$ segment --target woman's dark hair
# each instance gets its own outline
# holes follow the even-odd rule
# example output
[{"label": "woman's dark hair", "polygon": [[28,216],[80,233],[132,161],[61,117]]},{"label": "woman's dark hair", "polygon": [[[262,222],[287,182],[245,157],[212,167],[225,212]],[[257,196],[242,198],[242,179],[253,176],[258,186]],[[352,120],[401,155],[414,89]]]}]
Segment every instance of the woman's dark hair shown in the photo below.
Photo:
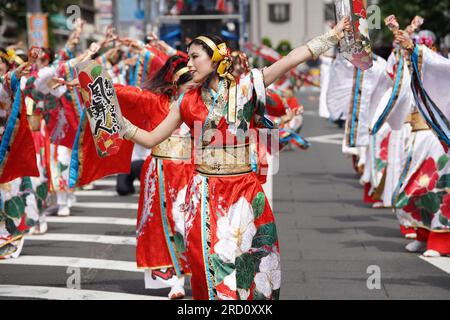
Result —
[{"label": "woman's dark hair", "polygon": [[[184,58],[176,55],[169,58],[168,60],[156,75],[152,78],[144,82],[142,89],[151,91],[151,92],[159,94],[164,94],[170,96],[174,95],[175,92],[174,83],[172,83],[172,78],[178,71],[187,66],[187,60]],[[175,85],[179,86],[188,82],[192,80],[192,75],[188,72],[180,76]]]},{"label": "woman's dark hair", "polygon": [[54,53],[53,49],[49,48],[43,48],[43,50],[44,54],[48,55],[49,65],[53,64],[53,63],[55,59],[55,51]]},{"label": "woman's dark hair", "polygon": [[28,60],[28,55],[23,53],[19,53],[21,54],[16,54],[17,56],[23,60],[23,62],[27,62]]},{"label": "woman's dark hair", "polygon": [[[195,39],[189,43],[187,47],[188,47],[188,51],[191,45],[196,44],[202,46],[203,48],[208,54],[212,59],[214,51],[206,44],[202,41],[198,39]],[[220,37],[213,35],[212,35],[209,34],[204,36],[206,37],[213,41],[217,46],[222,43],[225,42]]]},{"label": "woman's dark hair", "polygon": [[123,55],[123,51],[119,49],[115,54],[116,55],[110,56],[110,58],[109,59],[111,64],[114,65],[118,64],[121,59],[121,58]]},{"label": "woman's dark hair", "polygon": [[4,63],[8,65],[9,65],[9,64],[8,60],[3,56],[6,55],[7,55],[7,51],[3,48],[0,48],[0,52],[1,52],[0,56],[0,60]]}]

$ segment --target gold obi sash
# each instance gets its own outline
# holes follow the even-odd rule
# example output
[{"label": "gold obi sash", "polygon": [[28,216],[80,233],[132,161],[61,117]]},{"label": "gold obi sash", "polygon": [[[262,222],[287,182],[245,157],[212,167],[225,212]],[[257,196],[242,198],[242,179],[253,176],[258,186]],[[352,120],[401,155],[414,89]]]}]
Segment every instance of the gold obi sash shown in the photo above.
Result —
[{"label": "gold obi sash", "polygon": [[409,114],[405,122],[406,123],[410,123],[412,127],[412,132],[414,132],[426,130],[430,130],[430,128],[426,122],[423,118],[419,113],[420,112],[414,112],[410,114]]},{"label": "gold obi sash", "polygon": [[41,126],[42,115],[32,114],[34,115],[29,115],[27,116],[28,122],[30,126],[31,131],[39,131]]},{"label": "gold obi sash", "polygon": [[191,160],[191,151],[192,141],[190,136],[173,135],[158,145],[152,148],[152,156],[156,158],[164,159],[183,160]]},{"label": "gold obi sash", "polygon": [[25,98],[25,102],[27,113],[27,118],[31,131],[39,131],[41,126],[41,122],[43,118],[43,116],[34,112],[34,102],[31,98],[27,97]]},{"label": "gold obi sash", "polygon": [[226,176],[241,175],[251,173],[252,169],[250,161],[250,148],[249,144],[243,144],[241,145],[237,145],[214,147],[208,146],[196,149],[196,171],[202,175],[211,176]]}]

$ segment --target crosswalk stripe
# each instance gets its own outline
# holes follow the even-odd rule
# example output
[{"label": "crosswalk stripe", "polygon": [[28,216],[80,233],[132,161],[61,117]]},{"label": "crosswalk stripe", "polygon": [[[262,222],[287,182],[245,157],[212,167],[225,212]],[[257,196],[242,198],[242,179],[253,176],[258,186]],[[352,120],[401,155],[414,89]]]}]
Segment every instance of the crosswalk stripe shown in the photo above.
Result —
[{"label": "crosswalk stripe", "polygon": [[[79,190],[81,191],[76,191],[75,194],[76,196],[89,197],[119,197],[119,196],[116,191],[102,190]],[[136,194],[134,194],[130,196],[136,198],[140,195]]]},{"label": "crosswalk stripe", "polygon": [[309,116],[317,116],[320,114],[316,111],[312,110],[307,110],[306,112],[305,110],[303,114]]},{"label": "crosswalk stripe", "polygon": [[127,203],[105,202],[78,202],[73,205],[74,208],[84,208],[105,209],[118,209],[137,210],[138,208],[138,204],[136,203]]},{"label": "crosswalk stripe", "polygon": [[57,241],[82,242],[97,243],[104,244],[123,245],[127,245],[136,246],[136,240],[134,237],[116,236],[95,235],[87,234],[76,234],[54,233],[45,233],[47,234],[32,236],[27,236],[25,241]]},{"label": "crosswalk stripe", "polygon": [[343,134],[339,133],[340,134],[335,134],[327,135],[312,137],[307,137],[306,139],[311,142],[315,142],[329,144],[342,145],[342,140],[344,136]]},{"label": "crosswalk stripe", "polygon": [[[98,180],[94,182],[94,186],[98,186],[115,187],[117,183],[116,184],[116,180]],[[135,187],[139,187],[140,186],[140,182],[137,180],[136,179],[133,183],[133,184]]]},{"label": "crosswalk stripe", "polygon": [[12,259],[0,260],[0,265],[25,265],[42,266],[65,267],[74,267],[92,269],[98,269],[133,272],[143,272],[143,270],[137,268],[136,262],[114,260],[94,259],[88,258],[68,257],[46,256],[29,256],[23,255],[16,259]]},{"label": "crosswalk stripe", "polygon": [[124,218],[100,217],[73,216],[65,217],[51,217],[46,217],[46,221],[50,223],[72,223],[95,224],[109,224],[114,225],[135,226],[136,224],[136,219]]},{"label": "crosswalk stripe", "polygon": [[336,134],[322,135],[321,136],[309,137],[306,139],[324,138],[322,139],[343,139],[344,135],[345,134],[339,133]]},{"label": "crosswalk stripe", "polygon": [[450,274],[450,258],[448,257],[440,257],[428,258],[423,256],[419,256],[421,259],[431,264],[449,274]]},{"label": "crosswalk stripe", "polygon": [[167,298],[163,297],[144,295],[129,294],[123,293],[89,290],[83,290],[63,288],[58,287],[36,286],[1,285],[0,286],[0,296],[7,297],[32,298],[55,300],[167,300]]}]

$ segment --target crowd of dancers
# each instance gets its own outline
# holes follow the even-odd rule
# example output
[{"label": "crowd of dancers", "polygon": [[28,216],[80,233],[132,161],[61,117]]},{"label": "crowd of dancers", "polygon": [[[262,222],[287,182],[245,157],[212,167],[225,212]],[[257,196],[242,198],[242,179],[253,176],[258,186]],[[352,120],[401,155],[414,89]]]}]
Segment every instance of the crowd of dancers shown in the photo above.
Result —
[{"label": "crowd of dancers", "polygon": [[[246,53],[231,51],[221,39],[212,35],[199,37],[190,42],[187,52],[176,50],[152,35],[143,42],[134,39],[118,38],[109,27],[102,42],[93,44],[84,52],[76,51],[84,24],[80,19],[64,48],[56,55],[51,49],[33,47],[27,51],[15,45],[1,51],[1,185],[0,254],[2,259],[19,258],[27,234],[38,235],[47,232],[46,215],[69,216],[76,188],[90,188],[90,183],[109,174],[127,174],[136,160],[144,163],[134,175],[142,177],[136,228],[137,245],[136,254],[137,267],[145,269],[145,288],[170,287],[169,299],[185,297],[184,276],[190,276],[193,295],[197,299],[278,299],[280,286],[280,262],[278,241],[271,205],[271,176],[267,174],[272,153],[289,145],[307,149],[310,144],[300,136],[303,108],[294,95],[302,76],[292,69],[338,42],[339,37],[334,30],[293,51],[290,56],[263,70],[251,69]],[[88,60],[94,60],[108,73],[121,109],[121,136],[127,140],[115,156],[100,158],[96,154],[76,66]],[[279,128],[273,144],[257,135],[251,140],[250,131],[257,128]],[[197,121],[201,124],[200,136],[193,131]],[[123,186],[117,189],[120,194],[132,192]],[[143,151],[139,145],[151,149],[151,153]],[[228,145],[221,144],[220,133]],[[97,113],[104,110],[90,110]]]},{"label": "crowd of dancers", "polygon": [[[194,299],[228,300],[279,299],[281,274],[279,245],[271,198],[271,161],[280,149],[290,145],[307,150],[309,143],[299,134],[303,123],[303,108],[294,95],[303,79],[296,66],[312,59],[321,59],[321,84],[320,115],[335,121],[346,121],[343,153],[351,155],[364,187],[364,200],[376,207],[391,207],[395,209],[403,236],[414,240],[405,247],[410,252],[426,251],[424,255],[432,257],[450,254],[450,169],[448,151],[450,135],[450,96],[445,87],[450,81],[450,61],[433,50],[433,38],[430,32],[417,32],[422,20],[417,17],[404,32],[392,16],[386,22],[395,35],[395,46],[388,61],[374,55],[373,67],[365,72],[356,68],[339,54],[331,55],[350,26],[350,19],[346,17],[327,33],[311,40],[262,69],[252,68],[245,52],[232,52],[221,38],[213,35],[198,36],[187,44],[187,51],[179,51],[152,35],[144,41],[117,37],[109,27],[102,42],[92,44],[86,52],[77,52],[77,45],[85,24],[79,20],[65,47],[57,55],[49,48],[31,48],[27,51],[15,46],[0,51],[0,259],[19,258],[26,234],[40,235],[47,231],[46,215],[68,216],[75,199],[75,188],[88,188],[93,181],[108,175],[132,173],[132,177],[140,177],[141,184],[136,226],[136,267],[145,269],[145,288],[170,287],[169,299],[177,299],[185,297],[185,277],[189,277]],[[94,71],[98,75],[105,69],[112,84],[105,80],[103,89],[116,95],[121,112],[116,114],[123,143],[116,154],[102,158],[97,155],[88,118],[107,113],[100,105],[88,110],[83,103],[86,99],[76,65],[94,59],[99,67]],[[130,188],[117,188],[120,195],[134,191]]]},{"label": "crowd of dancers", "polygon": [[321,68],[323,80],[319,111],[321,116],[345,123],[345,136],[343,144],[343,153],[351,156],[355,170],[360,174],[360,182],[364,189],[364,201],[374,208],[393,208],[399,222],[401,234],[410,241],[405,247],[408,252],[419,252],[428,257],[438,257],[450,254],[450,203],[449,186],[450,170],[448,149],[449,145],[450,94],[446,88],[450,80],[450,57],[438,52],[434,33],[428,30],[419,31],[424,20],[418,16],[402,31],[394,15],[385,19],[386,26],[394,33],[394,49],[387,60],[375,55],[372,68],[365,71],[358,70],[338,53],[335,58],[323,57]]}]

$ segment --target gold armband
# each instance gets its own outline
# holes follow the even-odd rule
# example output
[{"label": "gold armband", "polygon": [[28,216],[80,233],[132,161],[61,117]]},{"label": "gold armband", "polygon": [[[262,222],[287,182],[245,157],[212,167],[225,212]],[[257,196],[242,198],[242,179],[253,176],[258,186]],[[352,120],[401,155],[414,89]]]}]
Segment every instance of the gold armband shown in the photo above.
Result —
[{"label": "gold armband", "polygon": [[324,34],[313,39],[306,44],[312,55],[314,59],[316,59],[322,54],[326,52],[331,48],[335,46],[339,43],[340,39],[337,33],[334,29],[333,29],[328,32]]}]

